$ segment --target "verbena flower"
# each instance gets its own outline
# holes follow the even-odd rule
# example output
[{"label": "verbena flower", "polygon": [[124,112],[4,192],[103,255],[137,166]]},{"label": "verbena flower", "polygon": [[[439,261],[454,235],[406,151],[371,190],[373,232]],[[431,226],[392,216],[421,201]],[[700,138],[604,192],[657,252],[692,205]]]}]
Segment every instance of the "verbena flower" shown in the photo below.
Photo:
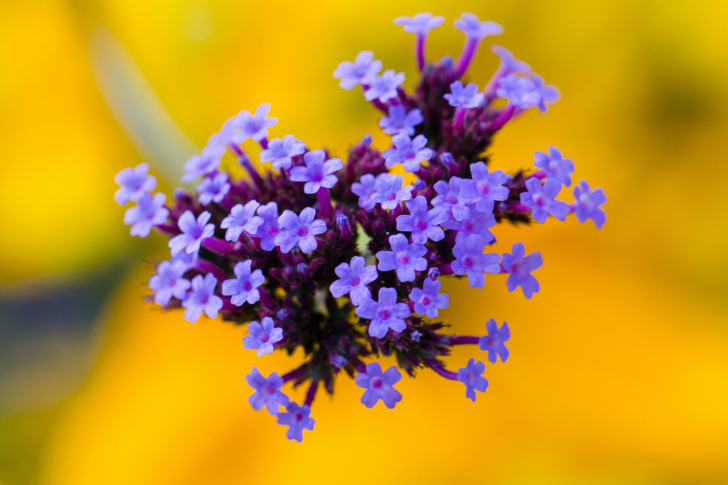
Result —
[{"label": "verbena flower", "polygon": [[[201,152],[187,160],[183,182],[199,181],[198,190],[176,189],[168,204],[163,194],[151,194],[155,184],[145,164],[120,172],[115,200],[120,203],[137,202],[123,216],[133,235],[146,236],[153,227],[168,237],[172,258],[159,264],[149,281],[153,301],[170,311],[183,307],[185,319],[195,322],[203,315],[249,326],[243,345],[263,356],[277,350],[302,356],[304,363],[286,373],[262,376],[256,368],[245,377],[254,390],[249,400],[255,410],[266,408],[287,430],[288,439],[302,441],[304,430],[313,430],[312,406],[320,389],[332,395],[337,378],[351,375],[364,390],[362,401],[369,408],[381,400],[391,409],[403,398],[393,387],[403,375],[429,369],[446,379],[465,384],[468,399],[487,389],[483,363],[473,360],[457,371],[445,367],[455,345],[479,346],[493,363],[508,360],[509,326],[488,320],[486,335],[460,335],[455,321],[443,321],[440,310],[449,306],[449,295],[440,292],[443,280],[466,278],[471,288],[483,288],[486,276],[512,291],[520,287],[528,299],[541,288],[532,273],[544,264],[539,252],[526,255],[523,243],[514,244],[510,253],[495,239],[504,223],[521,226],[553,216],[561,220],[572,213],[581,223],[591,218],[599,228],[606,222],[604,192],[582,181],[573,189],[575,200],[568,203],[555,200],[563,185],[570,186],[574,166],[551,146],[548,153],[535,152],[535,168],[506,172],[488,167],[502,162],[490,144],[498,132],[533,106],[545,111],[559,94],[504,48],[493,47],[502,62],[481,93],[474,84],[461,83],[484,37],[502,32],[501,26],[465,13],[455,25],[467,35],[462,53],[455,63],[450,56],[429,64],[424,51],[428,31],[442,24],[442,18],[422,13],[410,18],[398,18],[396,23],[415,35],[415,58],[420,76],[412,93],[403,88],[404,75],[390,69],[379,75],[383,65],[368,51],[361,52],[354,62],[342,62],[333,74],[347,90],[360,84],[365,96],[384,117],[378,122],[385,133],[392,136],[392,146],[376,147],[370,134],[360,138],[340,160],[325,149],[311,151],[292,135],[267,140],[278,120],[269,117],[270,104],[261,104],[254,114],[244,111],[226,121]],[[272,170],[260,173],[241,144],[250,137],[260,144],[260,161],[272,163]],[[221,167],[221,157],[230,149],[249,177],[237,178]],[[281,388],[306,386],[303,402],[291,402]],[[396,366],[383,372],[377,357],[391,357]],[[393,174],[402,167],[417,178]],[[499,96],[509,101],[501,108]]]}]

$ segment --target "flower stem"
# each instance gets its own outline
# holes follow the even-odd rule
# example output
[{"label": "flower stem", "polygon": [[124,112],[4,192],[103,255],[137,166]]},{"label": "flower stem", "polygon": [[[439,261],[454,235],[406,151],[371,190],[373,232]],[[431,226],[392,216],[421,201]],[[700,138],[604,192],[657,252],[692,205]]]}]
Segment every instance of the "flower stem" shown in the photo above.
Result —
[{"label": "flower stem", "polygon": [[241,166],[243,166],[255,183],[262,186],[262,179],[259,173],[248,156],[239,146],[234,144],[230,144],[229,147],[237,156],[239,162]]},{"label": "flower stem", "polygon": [[437,373],[443,377],[452,380],[457,380],[457,372],[449,371],[445,369],[436,361],[431,361],[427,364],[429,364],[432,369]]},{"label": "flower stem", "polygon": [[317,380],[313,380],[306,394],[306,398],[305,399],[304,404],[310,407],[312,404],[315,398],[318,387],[319,381]]},{"label": "flower stem", "polygon": [[333,214],[333,207],[331,201],[330,195],[328,189],[324,187],[320,187],[317,194],[319,205],[320,210],[323,216],[327,219],[331,218]]},{"label": "flower stem", "polygon": [[464,75],[472,61],[480,43],[480,39],[468,37],[456,65],[456,76],[459,80]]},{"label": "flower stem", "polygon": [[426,64],[425,50],[427,34],[417,34],[416,41],[416,45],[415,49],[417,66],[419,71],[422,72]]},{"label": "flower stem", "polygon": [[452,346],[453,345],[478,345],[480,338],[476,336],[452,336],[448,338],[448,344]]}]

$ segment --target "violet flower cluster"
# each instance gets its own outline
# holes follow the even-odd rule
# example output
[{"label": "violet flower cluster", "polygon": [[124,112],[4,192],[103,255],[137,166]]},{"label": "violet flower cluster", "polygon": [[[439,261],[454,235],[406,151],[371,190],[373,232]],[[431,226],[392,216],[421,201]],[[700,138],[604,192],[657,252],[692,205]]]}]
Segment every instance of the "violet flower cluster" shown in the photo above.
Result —
[{"label": "violet flower cluster", "polygon": [[[503,47],[492,46],[502,63],[484,88],[462,81],[483,39],[502,32],[501,26],[465,13],[454,24],[467,38],[457,62],[448,56],[436,62],[427,61],[426,44],[429,31],[442,25],[444,18],[425,13],[397,18],[394,23],[415,34],[415,56],[420,75],[413,93],[403,89],[404,74],[385,69],[369,50],[359,53],[353,62],[342,62],[334,72],[343,89],[361,88],[364,98],[383,114],[379,124],[392,143],[378,150],[368,134],[350,148],[343,162],[324,148],[312,149],[291,134],[268,139],[278,120],[269,116],[271,105],[263,104],[252,114],[245,110],[225,122],[200,153],[186,162],[183,182],[195,184],[175,191],[172,200],[152,192],[157,185],[146,164],[123,170],[115,180],[121,186],[114,197],[119,204],[135,203],[123,217],[133,236],[147,237],[153,227],[169,238],[170,260],[159,262],[149,284],[152,294],[149,299],[166,310],[184,308],[184,318],[194,323],[203,315],[249,326],[242,346],[263,358],[275,350],[303,352],[305,363],[287,373],[264,376],[256,368],[245,378],[254,391],[249,400],[255,410],[265,409],[287,428],[287,438],[299,441],[315,427],[310,409],[320,388],[332,395],[337,375],[348,374],[364,390],[360,401],[369,408],[381,401],[390,409],[404,398],[395,387],[405,373],[413,377],[417,369],[430,369],[445,378],[464,384],[466,397],[473,400],[488,387],[483,360],[506,362],[511,329],[490,319],[482,336],[447,334],[439,315],[450,303],[441,281],[464,277],[472,288],[483,288],[485,284],[505,284],[511,293],[519,287],[528,299],[541,289],[534,272],[544,264],[540,252],[528,252],[522,243],[500,249],[493,231],[502,222],[515,224],[564,220],[572,213],[581,223],[591,219],[599,229],[605,222],[605,193],[581,180],[573,189],[574,201],[559,200],[571,183],[575,164],[554,147],[535,152],[534,168],[510,173],[490,168],[486,152],[495,133],[533,107],[544,113],[559,93]],[[471,345],[481,350],[462,368],[449,371],[444,361],[455,345]],[[221,169],[221,157],[229,150],[250,177],[238,180]],[[241,144],[250,138],[259,144],[259,161],[272,166],[261,173]],[[303,403],[294,403],[282,388],[307,385]],[[397,364],[384,370],[376,358],[393,355]]]}]

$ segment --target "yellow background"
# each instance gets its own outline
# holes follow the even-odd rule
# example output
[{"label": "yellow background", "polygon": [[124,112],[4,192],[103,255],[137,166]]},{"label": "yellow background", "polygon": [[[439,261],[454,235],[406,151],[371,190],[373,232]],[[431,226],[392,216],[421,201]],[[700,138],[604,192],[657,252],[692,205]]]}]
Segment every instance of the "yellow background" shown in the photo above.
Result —
[{"label": "yellow background", "polygon": [[[54,403],[34,406],[33,398],[47,371],[61,379],[64,362],[43,362],[11,391],[28,406],[0,412],[0,452],[10,453],[35,436],[31,470],[19,474],[7,458],[0,467],[1,485],[304,483],[681,484],[728,483],[728,168],[725,157],[728,134],[728,8],[719,0],[359,1],[270,2],[183,0],[7,0],[0,3],[0,267],[0,292],[11,296],[74,280],[113,259],[133,261],[96,323],[88,375],[79,387]],[[300,359],[277,355],[259,359],[241,346],[245,330],[217,321],[184,322],[181,312],[163,314],[142,302],[153,259],[163,257],[166,243],[160,235],[132,241],[122,223],[123,209],[113,203],[113,175],[122,168],[148,160],[167,194],[186,157],[231,115],[269,101],[279,122],[272,136],[292,133],[312,147],[330,147],[339,154],[369,131],[380,148],[388,141],[377,129],[377,114],[357,91],[342,91],[331,75],[337,64],[368,48],[389,68],[406,72],[408,88],[415,82],[414,36],[393,25],[392,19],[428,10],[448,19],[429,39],[429,59],[458,54],[464,37],[451,24],[465,10],[504,25],[504,35],[487,39],[467,78],[483,87],[498,63],[488,44],[503,44],[561,90],[562,98],[545,116],[532,111],[499,134],[490,150],[493,168],[511,170],[531,165],[533,152],[554,144],[576,162],[576,176],[606,189],[608,222],[602,232],[572,220],[528,228],[498,227],[496,251],[505,252],[515,240],[543,253],[546,265],[536,273],[543,290],[531,300],[506,292],[504,276],[489,276],[484,290],[471,290],[464,281],[445,283],[452,302],[443,314],[455,333],[483,333],[486,319],[507,320],[513,332],[510,361],[486,367],[489,389],[475,404],[465,399],[463,386],[424,371],[398,385],[405,398],[393,411],[360,405],[360,390],[347,378],[339,379],[334,399],[321,394],[312,409],[317,428],[300,444],[288,441],[272,417],[251,410],[244,376],[254,364],[265,374],[291,369]],[[456,349],[450,367],[462,366],[475,349]]]}]

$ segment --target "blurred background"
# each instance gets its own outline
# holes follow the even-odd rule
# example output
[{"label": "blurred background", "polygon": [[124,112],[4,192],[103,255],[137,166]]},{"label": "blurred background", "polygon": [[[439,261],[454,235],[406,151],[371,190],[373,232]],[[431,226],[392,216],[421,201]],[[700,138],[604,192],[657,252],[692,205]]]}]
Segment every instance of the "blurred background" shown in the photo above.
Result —
[{"label": "blurred background", "polygon": [[[305,483],[728,484],[728,167],[724,156],[728,132],[728,7],[720,0],[604,0],[408,1],[38,0],[0,1],[0,207],[4,207],[0,246],[0,485]],[[572,220],[529,228],[498,227],[499,253],[518,240],[543,253],[546,264],[537,274],[543,290],[531,300],[506,292],[504,278],[492,277],[484,290],[470,290],[465,282],[446,282],[452,305],[443,315],[457,333],[483,334],[485,319],[508,320],[513,334],[509,363],[487,366],[490,388],[475,404],[465,399],[462,386],[425,371],[399,384],[405,400],[392,411],[360,405],[361,392],[350,379],[340,378],[334,400],[322,395],[313,406],[317,429],[300,444],[289,442],[270,416],[251,410],[244,376],[254,364],[265,374],[290,370],[301,357],[273,356],[261,360],[241,346],[245,329],[206,319],[191,326],[178,311],[164,314],[143,302],[152,262],[167,254],[164,237],[131,238],[113,199],[115,173],[146,160],[168,195],[185,162],[230,115],[269,101],[279,122],[273,136],[293,133],[313,148],[328,147],[340,155],[367,131],[383,149],[388,141],[377,129],[377,114],[357,91],[342,91],[331,75],[337,64],[368,48],[389,68],[406,72],[408,88],[415,84],[414,36],[391,24],[395,17],[424,11],[446,16],[448,22],[429,37],[429,59],[458,54],[464,38],[451,24],[465,10],[504,25],[504,35],[487,39],[468,77],[482,87],[498,64],[488,44],[503,44],[561,90],[562,98],[545,116],[532,111],[500,133],[490,151],[493,168],[512,170],[532,164],[533,152],[554,144],[577,163],[576,177],[606,189],[608,222],[602,232]],[[465,364],[468,348],[451,357],[451,368]]]}]

